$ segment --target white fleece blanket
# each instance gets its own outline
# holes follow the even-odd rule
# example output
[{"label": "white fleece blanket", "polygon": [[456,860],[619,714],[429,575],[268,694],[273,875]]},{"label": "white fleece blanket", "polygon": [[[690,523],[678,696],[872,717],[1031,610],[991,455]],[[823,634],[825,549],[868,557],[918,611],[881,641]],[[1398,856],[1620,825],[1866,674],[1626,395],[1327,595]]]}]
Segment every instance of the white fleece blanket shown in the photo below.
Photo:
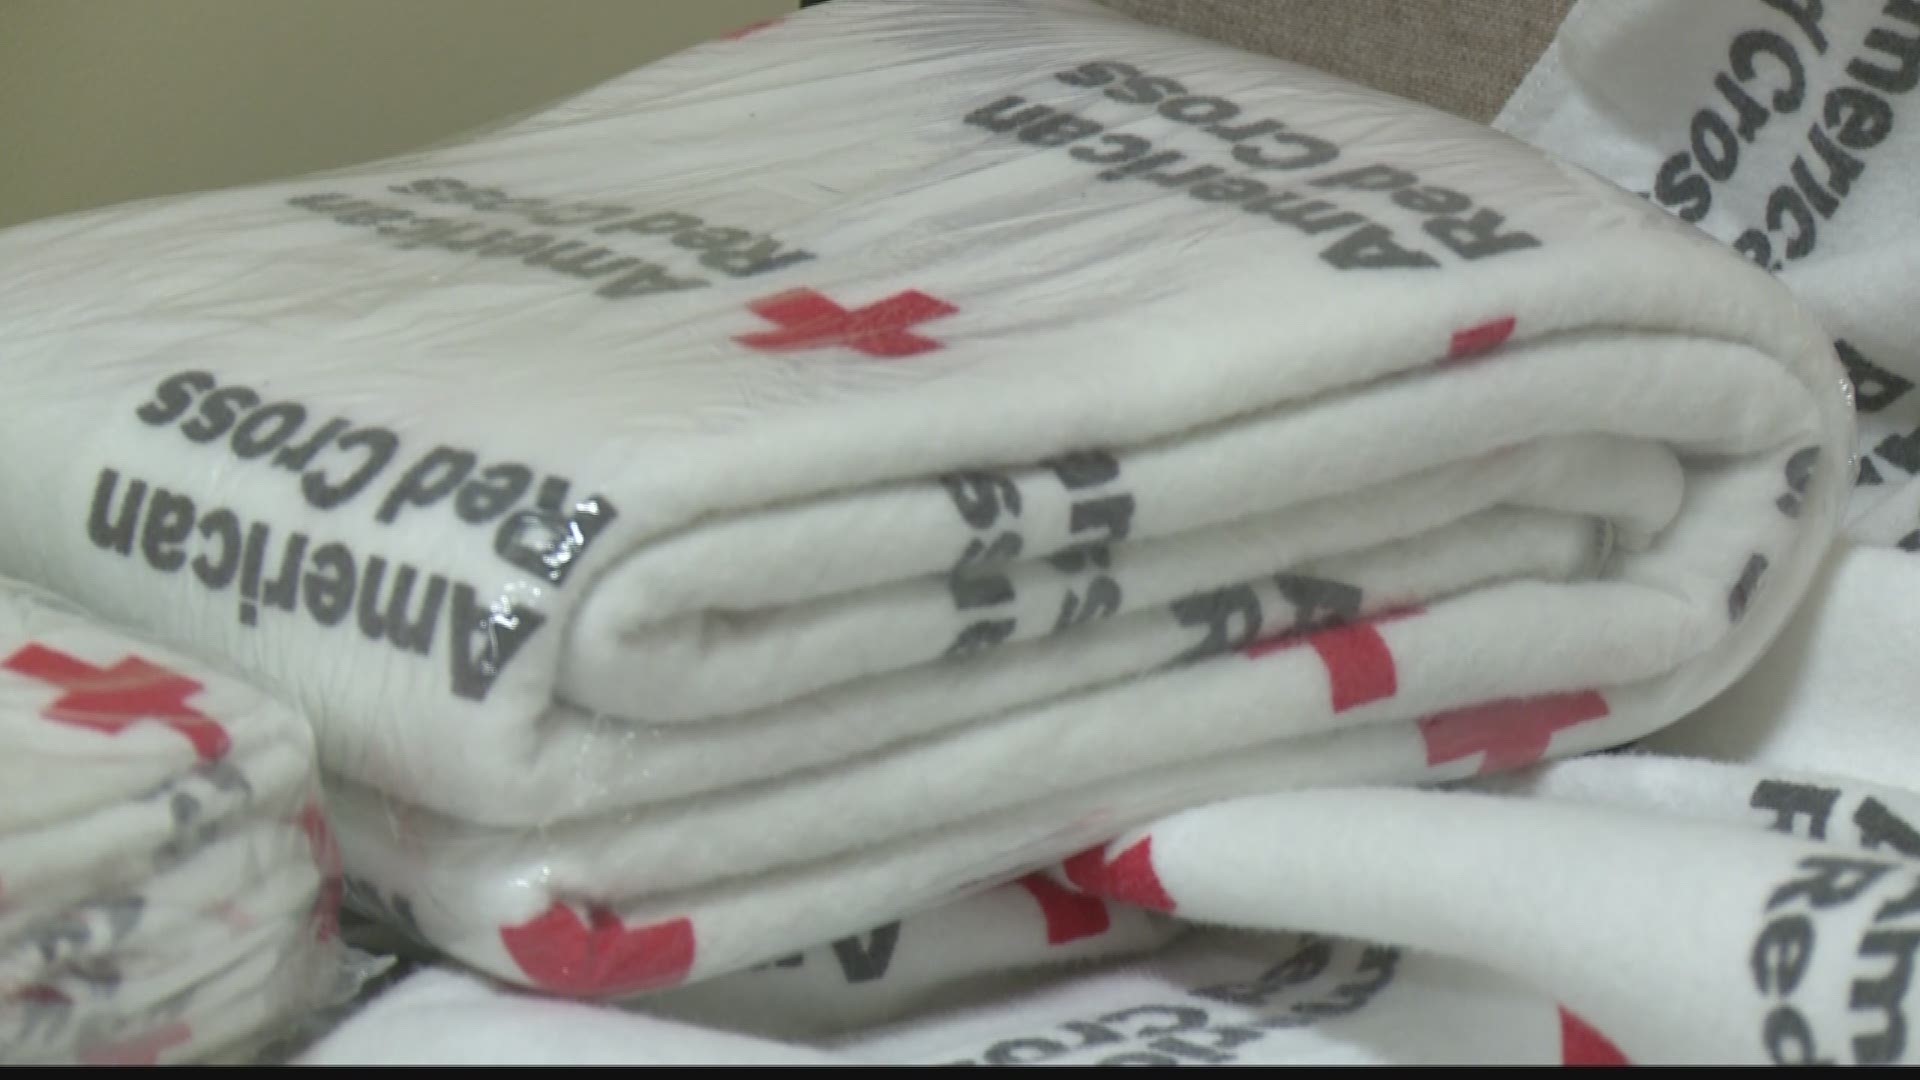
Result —
[{"label": "white fleece blanket", "polygon": [[203,1059],[266,1038],[330,994],[345,971],[334,927],[340,892],[338,857],[320,809],[311,735],[301,717],[234,679],[119,633],[12,583],[0,582],[0,1061],[9,1064],[135,1064]]},{"label": "white fleece blanket", "polygon": [[[110,210],[0,234],[0,343],[21,409],[0,431],[0,566],[241,670],[312,714],[355,896],[429,942],[494,975],[557,993],[617,996],[741,970],[1024,875],[1174,810],[1273,790],[1458,779],[1638,739],[1723,690],[1776,635],[1828,546],[1852,478],[1850,389],[1825,334],[1768,275],[1624,195],[1497,134],[1308,72],[1141,27],[1077,0],[838,1],[662,61],[473,143],[304,180]],[[1065,880],[1154,908],[1174,905],[1143,846],[1074,861]]]},{"label": "white fleece blanket", "polygon": [[1911,301],[1920,275],[1920,207],[1911,180],[1920,170],[1920,138],[1913,132],[1916,88],[1920,88],[1920,3],[1915,0],[1786,0],[1749,4],[1709,4],[1682,11],[1652,0],[1576,6],[1559,37],[1497,119],[1496,126],[1593,171],[1723,242],[1785,283],[1828,330],[1856,391],[1859,466],[1847,531],[1864,541],[1920,549],[1920,393],[1920,339]]},{"label": "white fleece blanket", "polygon": [[[631,1010],[536,1001],[441,969],[420,972],[340,1026],[301,1059],[313,1063],[650,1063],[751,1061],[949,1064],[1915,1064],[1920,1054],[1912,1029],[1920,917],[1920,741],[1910,720],[1920,685],[1910,658],[1920,646],[1920,557],[1887,548],[1846,546],[1828,564],[1809,603],[1759,668],[1703,711],[1624,752],[1584,756],[1437,790],[1359,788],[1283,793],[1199,807],[1123,837],[1106,849],[1109,863],[1152,866],[1158,902],[1196,930],[1143,960],[1067,967],[1049,981],[1011,967],[995,980],[980,978],[981,929],[969,935],[947,908],[759,970],[638,1001]],[[1012,887],[969,902],[1004,906],[993,927],[1010,942],[1044,923],[1089,943],[1107,932],[1098,913],[1134,911],[1133,904],[1036,900],[1023,918]],[[1092,881],[1095,890],[1142,900],[1139,876]],[[1060,897],[1083,896],[1069,871]]]},{"label": "white fleece blanket", "polygon": [[[1653,184],[1671,159],[1671,185],[1699,175],[1679,210],[1712,199],[1699,224],[1728,244],[1769,222],[1789,240],[1813,220],[1818,239],[1777,271],[1840,342],[1861,415],[1860,470],[1848,527],[1862,545],[1840,548],[1778,643],[1722,697],[1625,754],[1578,758],[1456,791],[1382,805],[1405,811],[1384,829],[1352,795],[1288,795],[1212,807],[1151,829],[1153,858],[1184,919],[1348,932],[1359,940],[1197,932],[1142,961],[1074,969],[1053,983],[1001,982],[939,992],[873,961],[944,956],[965,974],[966,939],[943,951],[911,921],[784,967],[722,979],[644,1002],[642,1014],[530,1001],[443,971],[423,972],[349,1022],[310,1055],[311,1061],[780,1062],[1585,1064],[1690,1062],[1914,1063],[1912,894],[1920,861],[1920,745],[1914,741],[1920,558],[1886,548],[1919,546],[1908,455],[1920,361],[1909,289],[1919,221],[1907,184],[1920,144],[1903,113],[1920,77],[1920,8],[1897,3],[1680,4],[1613,0],[1582,3],[1499,124],[1666,203]],[[1727,152],[1704,108],[1740,138],[1738,172],[1712,181],[1691,154],[1694,125],[1710,154]],[[1812,220],[1789,212],[1837,179],[1847,199]],[[1300,882],[1326,882],[1303,904]]]}]

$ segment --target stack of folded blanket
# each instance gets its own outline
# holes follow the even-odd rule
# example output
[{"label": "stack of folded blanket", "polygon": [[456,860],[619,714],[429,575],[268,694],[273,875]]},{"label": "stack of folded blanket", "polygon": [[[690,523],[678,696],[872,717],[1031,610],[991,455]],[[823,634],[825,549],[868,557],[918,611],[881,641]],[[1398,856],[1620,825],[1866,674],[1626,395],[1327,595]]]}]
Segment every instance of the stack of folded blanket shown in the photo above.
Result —
[{"label": "stack of folded blanket", "polygon": [[[1013,880],[1184,807],[1281,789],[1457,779],[1630,741],[1665,726],[1730,684],[1779,630],[1830,540],[1852,473],[1847,386],[1825,335],[1767,275],[1619,192],[1486,129],[1302,69],[1143,27],[1080,0],[837,1],[661,61],[473,142],[294,182],[165,200],[33,225],[0,236],[0,338],[18,411],[0,430],[0,565],[180,647],[218,658],[312,714],[355,903],[485,972],[555,993],[615,997],[737,971]],[[1144,908],[1172,908],[1147,843],[1071,861],[1062,879]]]},{"label": "stack of folded blanket", "polygon": [[340,891],[338,855],[320,811],[312,741],[303,718],[228,677],[112,631],[28,589],[0,583],[0,941],[0,1063],[132,1064],[202,1059],[267,1039],[333,992],[346,969],[334,930]]}]

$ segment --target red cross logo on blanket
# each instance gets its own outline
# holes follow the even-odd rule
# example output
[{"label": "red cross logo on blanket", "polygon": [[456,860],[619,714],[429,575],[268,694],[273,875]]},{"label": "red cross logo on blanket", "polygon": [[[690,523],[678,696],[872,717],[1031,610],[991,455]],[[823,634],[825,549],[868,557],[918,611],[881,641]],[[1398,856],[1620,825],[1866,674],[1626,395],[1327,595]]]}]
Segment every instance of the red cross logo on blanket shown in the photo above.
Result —
[{"label": "red cross logo on blanket", "polygon": [[1545,755],[1555,732],[1610,715],[1606,700],[1597,692],[1589,691],[1524,699],[1498,701],[1437,714],[1417,721],[1427,749],[1428,765],[1433,766],[1485,753],[1476,774],[1481,775],[1518,768],[1538,762]]},{"label": "red cross logo on blanket", "polygon": [[1255,660],[1304,644],[1316,651],[1328,673],[1333,712],[1338,713],[1393,696],[1397,691],[1397,673],[1393,655],[1377,626],[1417,615],[1424,609],[1410,608],[1380,615],[1371,619],[1305,634],[1291,634],[1249,646],[1243,651],[1247,657]]},{"label": "red cross logo on blanket", "polygon": [[1104,901],[1068,890],[1044,873],[1033,873],[1018,882],[1032,897],[1041,909],[1049,945],[1058,946],[1102,934],[1109,930],[1111,923],[1110,913]]},{"label": "red cross logo on blanket", "polygon": [[1625,1054],[1602,1033],[1565,1008],[1561,1006],[1558,1010],[1560,1020],[1563,1064],[1567,1066],[1628,1066],[1632,1064]]},{"label": "red cross logo on blanket", "polygon": [[1090,895],[1104,897],[1159,912],[1170,913],[1175,910],[1175,901],[1162,885],[1153,862],[1151,836],[1137,842],[1110,861],[1105,858],[1106,846],[1093,848],[1067,859],[1062,866],[1065,877],[1077,888]]},{"label": "red cross logo on blanket", "polygon": [[295,821],[307,838],[313,863],[322,874],[322,887],[316,901],[313,915],[316,936],[319,941],[329,941],[338,935],[340,909],[344,895],[343,862],[340,848],[318,803],[310,800],[301,810]]},{"label": "red cross logo on blanket", "polygon": [[911,327],[958,312],[955,306],[916,290],[903,291],[861,308],[848,310],[813,289],[799,288],[753,301],[747,307],[779,328],[740,335],[734,340],[753,349],[772,352],[794,351],[836,347],[846,348],[874,358],[899,359],[941,349],[943,343],[909,331]]},{"label": "red cross logo on blanket", "polygon": [[45,717],[58,722],[114,735],[143,720],[157,720],[186,737],[204,762],[223,758],[230,746],[230,738],[222,726],[186,703],[204,687],[200,683],[135,656],[122,659],[110,667],[98,668],[64,653],[36,644],[28,644],[0,663],[0,667],[59,688],[65,694],[42,711]]},{"label": "red cross logo on blanket", "polygon": [[686,917],[628,929],[615,912],[601,906],[589,906],[585,923],[569,905],[556,903],[544,914],[517,927],[503,928],[499,934],[510,957],[537,986],[557,994],[579,997],[613,996],[673,986],[683,982],[693,967],[696,946],[693,925]]},{"label": "red cross logo on blanket", "polygon": [[1508,316],[1457,331],[1451,336],[1447,358],[1447,362],[1458,362],[1480,357],[1496,349],[1510,338],[1516,326],[1516,318]]},{"label": "red cross logo on blanket", "polygon": [[735,41],[743,39],[757,32],[771,27],[783,21],[785,17],[774,17],[751,23],[722,35],[722,40]]}]

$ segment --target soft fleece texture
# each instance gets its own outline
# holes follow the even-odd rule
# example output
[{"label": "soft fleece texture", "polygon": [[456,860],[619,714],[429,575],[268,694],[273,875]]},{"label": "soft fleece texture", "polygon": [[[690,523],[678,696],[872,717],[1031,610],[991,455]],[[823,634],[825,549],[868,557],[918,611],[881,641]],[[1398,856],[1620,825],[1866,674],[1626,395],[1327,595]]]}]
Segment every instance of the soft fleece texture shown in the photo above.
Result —
[{"label": "soft fleece texture", "polygon": [[[1745,677],[1694,714],[1620,753],[1571,759],[1449,791],[1279,795],[1198,810],[1144,831],[1159,879],[1182,920],[1351,932],[1361,940],[1198,931],[1147,959],[928,1004],[923,993],[890,995],[884,977],[828,989],[836,954],[808,954],[803,965],[730,976],[644,1003],[648,1026],[616,1010],[580,1010],[604,1026],[616,1060],[676,1054],[717,1062],[748,1052],[855,1062],[1311,1064],[1909,1063],[1920,1059],[1911,1031],[1915,933],[1910,898],[1920,863],[1920,749],[1912,716],[1920,699],[1920,556],[1895,549],[1919,528],[1904,443],[1915,424],[1920,363],[1908,275],[1896,270],[1916,249],[1908,179],[1920,129],[1901,121],[1862,160],[1845,203],[1819,222],[1819,245],[1777,271],[1841,341],[1861,417],[1860,470],[1848,529],[1860,541],[1837,550],[1786,631]],[[1755,61],[1737,83],[1763,103],[1798,63],[1807,84],[1798,102],[1758,129],[1702,226],[1728,244],[1766,221],[1766,206],[1796,153],[1819,162],[1808,132],[1830,98],[1873,109],[1857,92],[1904,54],[1920,59],[1920,12],[1902,4],[1726,5],[1586,2],[1501,123],[1640,191],[1683,146],[1703,105],[1736,116],[1718,82],[1737,40]],[[383,1061],[395,1039],[425,1059],[454,1059],[480,1008],[449,1009],[428,1032],[396,997],[378,1002],[316,1050],[314,1060]],[[498,1051],[513,1061],[568,1062],[573,1048],[526,1029]],[[436,970],[416,984],[494,1002],[506,996]],[[813,1037],[739,1045],[739,1031]],[[1899,111],[1912,94],[1873,89]],[[894,932],[900,944],[916,940],[912,919]],[[873,1011],[839,1022],[852,1001]],[[1663,63],[1633,62],[1659,47]]]},{"label": "soft fleece texture", "polygon": [[[491,1060],[518,1063],[740,1061],[1019,1064],[1915,1064],[1920,1045],[1910,1034],[1920,872],[1920,748],[1910,718],[1920,690],[1909,659],[1920,646],[1920,555],[1849,545],[1833,557],[1809,603],[1753,673],[1702,711],[1623,752],[1584,756],[1440,789],[1363,788],[1296,792],[1223,802],[1173,816],[1068,866],[1053,894],[1029,881],[968,902],[999,905],[996,920],[964,933],[956,904],[768,967],[641,1000],[628,1010],[542,1003],[443,969],[422,971],[321,1040],[302,1060],[328,1064]],[[986,927],[1042,956],[1035,928],[1045,925],[1087,950],[1141,902],[1165,909],[1193,931],[1142,960],[1063,966],[1052,980],[981,946]]]},{"label": "soft fleece texture", "polygon": [[[495,975],[559,993],[613,997],[732,972],[1008,881],[1175,810],[1264,791],[1458,779],[1633,740],[1670,724],[1736,679],[1780,629],[1830,541],[1851,476],[1852,413],[1828,338],[1767,275],[1622,194],[1486,129],[1302,69],[1146,28],[1078,0],[838,1],[661,62],[475,142],[323,177],[87,214],[0,235],[0,336],[22,412],[0,430],[0,566],[244,672],[312,713],[355,896],[431,943]],[[1165,899],[1136,874],[1082,858],[1083,873],[1149,905]]]},{"label": "soft fleece texture", "polygon": [[1858,415],[1857,482],[1847,517],[1848,533],[1868,542],[1920,548],[1920,356],[1911,294],[1920,274],[1920,211],[1911,181],[1920,170],[1920,138],[1914,137],[1915,90],[1920,87],[1920,4],[1910,0],[1677,7],[1649,0],[1582,4],[1495,122],[1497,127],[1592,171],[1735,249],[1787,285],[1832,337],[1855,393]]},{"label": "soft fleece texture", "polygon": [[102,625],[33,590],[0,580],[0,1060],[10,1064],[130,1064],[197,1060],[261,1039],[333,994],[348,972],[334,930],[340,896],[339,858],[320,810],[312,739],[303,718],[230,676]]}]

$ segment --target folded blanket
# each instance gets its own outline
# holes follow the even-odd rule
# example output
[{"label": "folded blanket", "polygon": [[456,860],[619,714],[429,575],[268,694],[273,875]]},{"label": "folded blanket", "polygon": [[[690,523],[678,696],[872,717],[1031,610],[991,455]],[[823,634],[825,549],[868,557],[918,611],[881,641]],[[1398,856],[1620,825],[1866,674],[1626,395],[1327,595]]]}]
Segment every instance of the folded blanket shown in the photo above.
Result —
[{"label": "folded blanket", "polygon": [[1737,5],[1672,6],[1655,0],[1582,4],[1496,121],[1499,128],[1632,190],[1774,273],[1829,332],[1856,392],[1858,479],[1846,518],[1848,536],[1920,550],[1920,393],[1920,344],[1909,284],[1920,279],[1920,211],[1908,181],[1920,168],[1920,140],[1905,117],[1920,79],[1920,3],[1904,0],[1839,4],[1770,4],[1752,13]]},{"label": "folded blanket", "polygon": [[[969,959],[994,953],[954,928],[957,912],[1036,883],[998,890],[785,964],[706,981],[619,1007],[547,1002],[478,985],[443,969],[420,971],[323,1038],[303,1059],[314,1063],[728,1061],[1021,1065],[1162,1064],[1916,1064],[1914,961],[1920,949],[1920,734],[1910,720],[1920,678],[1910,658],[1920,646],[1920,555],[1870,547],[1840,549],[1776,645],[1750,674],[1699,712],[1621,752],[1580,756],[1428,791],[1370,788],[1283,793],[1195,808],[1118,839],[1111,851],[1148,844],[1160,885],[1193,932],[1148,957],[981,988]],[[1100,923],[1069,874],[1052,906],[1055,927],[1085,933]],[[1027,913],[1006,895],[997,926],[1014,939]]]},{"label": "folded blanket", "polygon": [[[0,338],[22,411],[0,430],[0,565],[241,669],[313,714],[355,897],[474,966],[559,993],[623,994],[739,969],[1013,878],[1170,811],[1219,798],[1303,786],[1452,779],[1638,738],[1722,690],[1775,634],[1829,539],[1850,475],[1846,386],[1824,335],[1765,274],[1607,187],[1482,128],[1301,69],[1143,27],[1078,0],[838,1],[657,63],[473,143],[305,180],[104,211],[0,235]],[[1145,852],[1081,868],[1148,906],[1167,906]]]},{"label": "folded blanket", "polygon": [[320,812],[311,736],[301,718],[241,683],[119,635],[15,585],[0,585],[0,935],[0,1062],[124,1064],[198,1059],[271,1034],[272,1027],[337,991],[343,956],[332,930],[339,900],[339,858]]},{"label": "folded blanket", "polygon": [[[1444,957],[1310,935],[1199,932],[1133,963],[1107,965],[1008,991],[950,994],[945,1009],[834,1041],[743,1038],[732,1026],[667,1021],[657,1014],[656,997],[629,1007],[545,999],[440,967],[417,972],[335,1028],[297,1060],[309,1065],[478,1064],[554,1065],[759,1063],[797,1065],[1137,1065],[1612,1064],[1622,1060],[1617,1049],[1549,997],[1472,964]],[[730,976],[708,986],[750,977]]]}]

